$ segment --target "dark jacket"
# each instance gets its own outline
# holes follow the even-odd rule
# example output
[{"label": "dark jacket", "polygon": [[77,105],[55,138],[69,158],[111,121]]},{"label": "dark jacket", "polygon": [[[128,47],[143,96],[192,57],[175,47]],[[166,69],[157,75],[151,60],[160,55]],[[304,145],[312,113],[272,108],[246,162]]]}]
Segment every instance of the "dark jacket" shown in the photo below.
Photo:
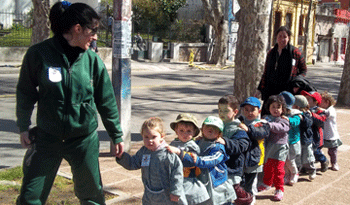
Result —
[{"label": "dark jacket", "polygon": [[312,114],[308,112],[305,112],[302,114],[303,118],[300,123],[300,136],[301,144],[304,145],[310,145],[313,141],[313,136],[312,125],[313,123]]},{"label": "dark jacket", "polygon": [[226,137],[222,138],[224,139],[226,143],[225,148],[226,153],[230,156],[229,160],[227,161],[226,162],[228,173],[228,174],[238,176],[243,176],[243,170],[245,161],[245,157],[246,153],[249,149],[250,145],[250,140],[246,132],[242,130],[238,130],[233,136],[230,136],[230,138]]},{"label": "dark jacket", "polygon": [[248,126],[248,135],[251,141],[251,145],[246,155],[246,167],[253,167],[257,165],[261,165],[264,163],[265,151],[264,142],[267,137],[268,137],[270,133],[270,129],[269,125],[265,123],[257,122],[258,123],[253,123],[249,125]]},{"label": "dark jacket", "polygon": [[262,94],[262,99],[265,101],[269,96],[278,94],[283,91],[289,90],[289,84],[293,78],[299,75],[306,76],[307,69],[304,58],[301,53],[299,49],[289,44],[282,51],[281,55],[278,55],[278,48],[277,43],[268,53],[266,59],[264,71],[260,82],[258,88]]},{"label": "dark jacket", "polygon": [[313,146],[315,149],[323,146],[323,130],[324,122],[326,121],[326,117],[325,113],[321,111],[317,111],[317,107],[315,107],[310,109],[312,113],[313,125],[312,124],[313,138]]}]

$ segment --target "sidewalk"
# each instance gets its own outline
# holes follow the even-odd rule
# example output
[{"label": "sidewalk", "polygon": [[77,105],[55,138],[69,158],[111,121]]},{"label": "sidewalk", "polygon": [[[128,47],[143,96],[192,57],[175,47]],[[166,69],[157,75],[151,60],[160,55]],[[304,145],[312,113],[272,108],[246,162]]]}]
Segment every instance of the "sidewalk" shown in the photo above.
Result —
[{"label": "sidewalk", "polygon": [[[343,145],[338,150],[338,162],[341,170],[337,172],[330,170],[324,173],[318,171],[316,179],[311,182],[308,179],[308,175],[300,176],[298,183],[293,186],[285,186],[285,190],[284,199],[279,204],[301,205],[304,204],[310,205],[315,204],[319,205],[348,204],[350,200],[350,196],[348,193],[348,186],[350,183],[350,154],[350,142],[348,129],[350,126],[350,110],[341,108],[337,109],[337,120],[339,132]],[[116,197],[106,202],[109,205],[131,205],[141,204],[143,192],[143,185],[141,179],[141,170],[128,171],[116,163],[115,158],[110,155],[108,150],[100,153],[100,166],[104,188],[107,193],[115,194]],[[275,189],[273,187],[271,190],[261,193],[257,196],[256,204],[262,205],[275,203],[271,200]],[[70,168],[66,162],[63,162],[59,170],[59,174],[63,176],[71,177]],[[133,142],[131,146],[130,154],[134,154],[144,144],[141,142]],[[169,142],[175,137],[173,136],[166,136],[166,141]],[[328,159],[327,149],[322,149]],[[317,166],[320,170],[320,163],[317,163]]]}]

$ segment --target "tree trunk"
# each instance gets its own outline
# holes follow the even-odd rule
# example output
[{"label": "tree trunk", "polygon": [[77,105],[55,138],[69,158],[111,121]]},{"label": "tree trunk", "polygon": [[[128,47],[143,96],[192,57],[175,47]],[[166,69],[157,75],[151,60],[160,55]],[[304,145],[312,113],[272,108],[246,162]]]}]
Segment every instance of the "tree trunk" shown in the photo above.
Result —
[{"label": "tree trunk", "polygon": [[213,43],[214,45],[212,54],[208,61],[209,64],[215,64],[220,66],[224,66],[226,64],[226,60],[227,52],[226,54],[227,46],[227,41],[228,23],[222,10],[221,4],[219,0],[211,0],[211,4],[209,0],[201,0],[205,11],[205,16],[207,23],[213,27],[214,33],[214,39]]},{"label": "tree trunk", "polygon": [[307,63],[308,56],[307,56],[308,54],[307,49],[309,41],[309,36],[310,28],[309,30],[310,24],[311,12],[313,4],[313,1],[311,0],[310,1],[309,3],[308,14],[305,21],[305,25],[304,40],[304,46],[303,44],[304,50],[304,54],[305,60]]},{"label": "tree trunk", "polygon": [[49,19],[50,1],[48,0],[32,0],[33,6],[33,23],[32,30],[31,45],[37,44],[37,43],[41,42],[49,37],[50,35]]},{"label": "tree trunk", "polygon": [[[350,106],[350,41],[348,41],[347,47],[346,54],[343,71],[341,80],[339,92],[336,106],[346,106],[346,107]],[[350,36],[350,31],[349,34]]]},{"label": "tree trunk", "polygon": [[271,9],[271,0],[238,0],[240,7],[240,9],[237,15],[239,23],[238,35],[235,62],[235,76],[233,93],[241,103],[246,98],[254,95],[263,72],[265,62],[268,39],[268,27]]}]

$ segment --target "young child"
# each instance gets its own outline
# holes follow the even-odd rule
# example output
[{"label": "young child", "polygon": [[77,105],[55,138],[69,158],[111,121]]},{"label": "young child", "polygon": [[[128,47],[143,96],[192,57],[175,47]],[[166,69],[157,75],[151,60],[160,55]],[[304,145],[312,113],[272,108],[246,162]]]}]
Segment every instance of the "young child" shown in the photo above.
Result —
[{"label": "young child", "polygon": [[247,201],[246,204],[250,204],[252,200],[252,195],[244,190],[240,185],[243,176],[243,172],[245,160],[245,156],[250,146],[250,140],[246,132],[238,126],[241,124],[240,120],[236,119],[235,118],[239,111],[239,103],[237,99],[232,95],[226,95],[219,99],[218,105],[219,117],[224,123],[223,138],[219,138],[218,141],[225,146],[225,151],[229,156],[229,160],[226,161],[227,168],[228,172],[228,180],[234,187],[237,198],[235,202],[240,203],[243,201]]},{"label": "young child", "polygon": [[301,152],[301,169],[305,169],[306,173],[310,174],[309,175],[309,180],[314,180],[316,176],[315,158],[312,146],[313,138],[312,126],[313,122],[311,111],[310,112],[309,107],[307,99],[302,95],[296,95],[295,98],[295,102],[293,106],[294,109],[298,109],[302,112],[302,116],[300,124],[300,130]]},{"label": "young child", "polygon": [[270,134],[266,141],[266,155],[265,159],[267,159],[264,165],[264,171],[263,184],[258,188],[258,192],[267,190],[271,188],[273,183],[276,189],[274,196],[274,200],[279,201],[283,200],[284,186],[284,173],[285,175],[284,167],[285,163],[288,153],[289,148],[288,145],[288,133],[290,128],[289,119],[285,116],[286,112],[286,103],[283,96],[277,95],[273,95],[268,98],[266,105],[268,111],[268,115],[264,117],[267,121],[266,123],[270,126]]},{"label": "young child", "polygon": [[165,148],[167,144],[164,139],[165,133],[163,122],[159,117],[151,117],[143,123],[141,130],[141,134],[143,138],[144,145],[134,156],[130,156],[128,153],[124,153],[120,159],[116,158],[117,163],[129,170],[142,169],[142,181],[144,185],[144,194],[142,200],[142,204],[155,204],[159,205],[180,204],[187,204],[183,188],[183,167],[180,159],[176,154],[170,153]]},{"label": "young child", "polygon": [[328,168],[329,162],[325,155],[323,154],[321,150],[323,146],[323,130],[322,128],[326,119],[326,115],[321,111],[318,108],[322,101],[322,99],[321,95],[317,92],[310,92],[310,93],[303,90],[301,94],[305,96],[309,104],[310,110],[312,114],[313,123],[312,127],[313,135],[313,146],[315,159],[321,163],[321,172],[326,172]]},{"label": "young child", "polygon": [[[171,142],[169,147],[167,149],[174,153],[178,155],[184,155],[184,153],[195,154],[200,154],[200,149],[193,139],[195,137],[201,132],[197,124],[197,120],[194,115],[188,113],[184,113],[178,115],[175,121],[170,124],[170,127],[176,132],[177,138]],[[207,192],[206,188],[202,182],[197,179],[195,167],[184,167],[184,190],[188,205],[202,204],[209,200],[209,196]]]},{"label": "young child", "polygon": [[[244,173],[244,189],[248,192],[253,196],[252,203],[256,202],[255,201],[255,197],[258,192],[257,188],[258,180],[258,173],[261,173],[263,170],[263,166],[265,154],[265,149],[264,144],[265,138],[269,137],[270,130],[269,126],[265,123],[261,123],[260,117],[261,109],[261,104],[258,98],[252,97],[248,97],[240,106],[242,109],[242,115],[239,119],[243,122],[240,125],[241,128],[246,131],[251,141],[251,145],[247,153],[246,157]],[[244,201],[248,203],[250,201]]]},{"label": "young child", "polygon": [[328,153],[330,157],[332,167],[330,168],[334,171],[339,171],[339,166],[337,162],[337,150],[340,145],[342,145],[339,134],[337,129],[336,118],[336,111],[334,107],[334,106],[336,102],[334,98],[326,91],[321,94],[322,98],[322,103],[321,101],[320,107],[323,108],[319,110],[323,111],[326,115],[326,120],[324,124],[324,147],[328,148]]},{"label": "young child", "polygon": [[217,205],[230,204],[235,198],[234,190],[231,184],[227,181],[228,177],[227,172],[227,166],[224,162],[228,160],[228,155],[226,154],[224,145],[216,142],[218,138],[222,137],[222,134],[224,127],[222,120],[220,118],[212,116],[208,116],[204,121],[202,125],[202,133],[203,137],[196,143],[199,145],[201,152],[198,156],[194,154],[191,155],[187,153],[180,157],[183,159],[184,166],[194,166],[199,167],[202,173],[199,176],[201,180],[206,186],[207,190],[212,201],[213,205]]},{"label": "young child", "polygon": [[287,117],[289,118],[290,128],[289,132],[288,133],[289,153],[286,160],[285,167],[286,177],[285,184],[288,184],[292,186],[294,184],[298,181],[299,175],[298,169],[297,165],[296,160],[300,161],[301,150],[300,137],[300,131],[299,127],[302,116],[301,115],[301,111],[297,109],[292,108],[295,102],[295,98],[292,93],[291,93],[287,91],[284,91],[280,93],[284,98],[286,102],[287,107]]}]

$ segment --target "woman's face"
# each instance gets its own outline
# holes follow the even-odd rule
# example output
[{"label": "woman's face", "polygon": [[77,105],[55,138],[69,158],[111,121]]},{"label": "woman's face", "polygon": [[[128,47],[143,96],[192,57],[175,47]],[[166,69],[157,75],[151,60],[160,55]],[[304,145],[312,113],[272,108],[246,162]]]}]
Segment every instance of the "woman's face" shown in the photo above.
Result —
[{"label": "woman's face", "polygon": [[280,31],[277,35],[277,41],[278,47],[283,49],[284,48],[286,47],[290,39],[286,31]]},{"label": "woman's face", "polygon": [[78,26],[76,30],[75,29],[75,34],[73,38],[73,46],[79,47],[84,50],[88,50],[90,45],[92,41],[97,40],[97,33],[99,24],[98,20],[94,19],[92,25],[90,26],[85,26],[83,27],[78,24],[79,25],[75,25]]}]

